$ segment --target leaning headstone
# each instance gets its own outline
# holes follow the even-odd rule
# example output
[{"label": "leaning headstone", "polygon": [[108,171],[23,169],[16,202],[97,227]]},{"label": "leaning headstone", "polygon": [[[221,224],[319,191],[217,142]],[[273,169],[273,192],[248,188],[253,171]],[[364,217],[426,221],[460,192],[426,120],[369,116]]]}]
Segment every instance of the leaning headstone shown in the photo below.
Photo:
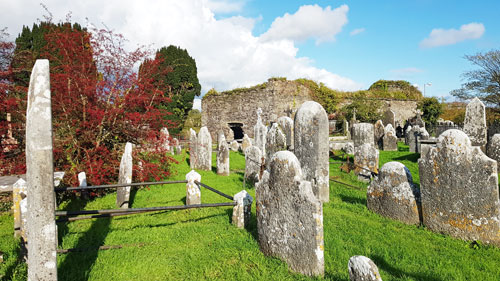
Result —
[{"label": "leaning headstone", "polygon": [[380,120],[378,120],[374,125],[374,143],[377,147],[379,149],[383,149],[383,137],[385,133],[385,129],[382,121]]},{"label": "leaning headstone", "polygon": [[245,155],[245,180],[254,183],[260,181],[263,162],[263,156],[261,150],[256,146],[252,146],[247,149]]},{"label": "leaning headstone", "polygon": [[242,152],[245,153],[246,149],[250,147],[251,145],[252,147],[252,142],[248,135],[246,134],[245,133],[241,144],[241,146]]},{"label": "leaning headstone", "polygon": [[267,128],[262,122],[261,116],[262,110],[258,107],[257,114],[257,122],[255,126],[254,127],[254,141],[255,141],[254,145],[258,147],[265,156],[265,148],[266,142]]},{"label": "leaning headstone", "polygon": [[217,169],[217,173],[218,175],[229,176],[230,171],[229,152],[229,148],[224,136],[224,134],[220,134],[218,140],[218,149],[216,157]]},{"label": "leaning headstone", "polygon": [[[294,152],[301,164],[304,175],[304,179],[311,182],[314,193],[321,202],[329,202],[329,148],[328,117],[326,112],[319,103],[312,101],[307,101],[299,108],[295,116],[294,127]],[[373,140],[373,130],[372,132],[372,142]]]},{"label": "leaning headstone", "polygon": [[378,173],[379,159],[379,149],[375,148],[374,144],[370,142],[371,143],[366,143],[360,146],[354,147],[354,157],[355,173],[358,177],[358,180],[366,182],[370,181],[371,177],[372,177],[372,173]]},{"label": "leaning headstone", "polygon": [[266,158],[265,163],[268,164],[272,156],[275,152],[279,151],[286,150],[286,137],[278,126],[278,124],[277,123],[273,123],[270,129],[268,130],[266,138],[266,147],[265,145]]},{"label": "leaning headstone", "polygon": [[199,186],[194,181],[201,182],[201,175],[196,172],[197,171],[191,170],[186,176],[187,185],[186,186],[186,205],[194,205],[201,204],[201,192]]},{"label": "leaning headstone", "polygon": [[374,125],[367,123],[358,123],[353,125],[353,132],[352,137],[354,144],[355,147],[361,146],[361,145],[369,143],[374,144]]},{"label": "leaning headstone", "polygon": [[234,140],[232,141],[231,141],[230,145],[230,149],[233,151],[238,151],[240,147],[239,143],[235,140]]},{"label": "leaning headstone", "polygon": [[205,126],[200,129],[197,137],[196,150],[196,156],[195,154],[196,162],[195,169],[204,170],[210,171],[212,167],[212,139],[210,134],[206,126]]},{"label": "leaning headstone", "polygon": [[499,163],[500,163],[500,134],[495,134],[490,140],[488,144],[487,155],[491,158],[495,160]]},{"label": "leaning headstone", "polygon": [[[132,143],[126,142],[125,150],[122,156],[120,164],[118,184],[123,184],[132,183],[132,170],[133,166],[132,153]],[[117,208],[125,209],[129,208],[129,203],[131,186],[121,187],[117,188],[117,193],[116,204]]]},{"label": "leaning headstone", "polygon": [[289,117],[285,116],[281,116],[283,117],[278,118],[278,121],[279,127],[286,137],[286,146],[288,150],[293,150],[293,144],[294,136],[293,134],[294,124],[293,120]]},{"label": "leaning headstone", "polygon": [[348,265],[349,277],[351,281],[382,281],[382,280],[377,267],[372,260],[364,256],[354,256],[349,259]]},{"label": "leaning headstone", "polygon": [[191,128],[190,129],[190,138],[189,149],[190,149],[189,153],[190,159],[189,157],[190,163],[190,167],[191,169],[195,169],[196,168],[197,156],[197,135],[195,131]]},{"label": "leaning headstone", "polygon": [[383,119],[383,123],[386,125],[391,124],[391,125],[394,129],[396,127],[395,122],[395,113],[391,109],[387,109],[389,110],[385,111]]},{"label": "leaning headstone", "polygon": [[323,212],[321,203],[312,191],[311,183],[305,180],[298,160],[292,152],[286,151],[279,151],[273,155],[268,170],[264,172],[262,180],[256,187],[256,195],[257,225],[260,249],[265,255],[278,257],[284,260],[292,271],[311,276],[324,274]]},{"label": "leaning headstone", "polygon": [[55,221],[55,199],[53,177],[54,172],[53,165],[52,124],[49,60],[36,60],[31,74],[27,100],[26,127],[26,181],[29,188],[29,196],[27,196],[28,214],[27,222],[28,252],[28,280],[57,280],[57,233]]},{"label": "leaning headstone", "polygon": [[239,228],[244,228],[248,226],[251,216],[251,206],[254,199],[244,190],[234,195],[234,202],[237,204],[233,207],[232,224]]},{"label": "leaning headstone", "polygon": [[485,107],[483,103],[476,97],[466,106],[466,112],[464,122],[463,131],[468,135],[473,146],[479,146],[484,152],[486,147],[487,141],[487,131],[486,116]]},{"label": "leaning headstone", "polygon": [[394,219],[409,224],[420,225],[420,217],[419,213],[421,209],[420,204],[420,191],[414,186],[412,176],[408,168],[400,162],[388,162],[382,166],[377,177],[367,188],[367,207],[374,212],[386,217]]},{"label": "leaning headstone", "polygon": [[424,225],[430,230],[451,235],[455,237],[467,240],[480,240],[486,243],[493,243],[500,246],[500,202],[499,198],[497,162],[487,157],[478,146],[473,146],[467,135],[462,131],[451,129],[441,134],[435,147],[429,147],[418,161],[419,167],[423,220]]}]

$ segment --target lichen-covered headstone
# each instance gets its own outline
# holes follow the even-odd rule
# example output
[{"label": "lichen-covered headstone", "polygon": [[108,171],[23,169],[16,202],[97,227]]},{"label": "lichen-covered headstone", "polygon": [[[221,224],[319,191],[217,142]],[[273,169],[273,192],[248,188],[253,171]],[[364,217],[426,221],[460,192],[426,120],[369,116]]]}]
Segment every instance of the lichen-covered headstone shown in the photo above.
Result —
[{"label": "lichen-covered headstone", "polygon": [[374,125],[367,123],[358,123],[353,125],[353,132],[352,137],[354,144],[355,147],[361,146],[361,145],[369,143],[374,144]]},{"label": "lichen-covered headstone", "polygon": [[250,147],[251,145],[252,147],[252,142],[248,135],[246,134],[245,133],[241,144],[242,153],[243,152],[245,154],[246,149]]},{"label": "lichen-covered headstone", "polygon": [[500,163],[500,134],[495,134],[490,140],[488,144],[487,155],[491,158],[495,160],[499,163]]},{"label": "lichen-covered headstone", "polygon": [[[132,183],[132,170],[133,166],[132,159],[132,143],[126,142],[125,150],[122,156],[120,164],[118,184],[123,184]],[[131,186],[121,187],[117,188],[117,193],[116,204],[117,208],[125,209],[129,208],[129,203]]]},{"label": "lichen-covered headstone", "polygon": [[374,144],[370,142],[354,148],[354,154],[355,174],[358,175],[358,180],[367,182],[372,178],[372,173],[378,173],[379,159],[379,149],[375,148]]},{"label": "lichen-covered headstone", "polygon": [[54,172],[53,165],[52,123],[49,60],[36,60],[31,74],[27,100],[26,125],[26,181],[29,188],[29,196],[27,196],[28,214],[27,222],[28,252],[28,280],[57,280],[57,233],[55,221],[55,200],[53,176]]},{"label": "lichen-covered headstone", "polygon": [[288,150],[293,150],[293,143],[294,137],[293,132],[294,128],[294,124],[293,120],[289,117],[285,116],[281,116],[283,117],[278,118],[278,121],[279,127],[286,137],[286,146]]},{"label": "lichen-covered headstone", "polygon": [[191,127],[190,129],[190,134],[189,153],[190,159],[189,157],[190,163],[190,168],[192,169],[196,169],[197,155],[197,136],[196,131],[194,131]]},{"label": "lichen-covered headstone", "polygon": [[234,202],[237,204],[233,207],[232,224],[239,228],[245,228],[248,224],[250,220],[251,216],[251,207],[253,200],[250,194],[249,194],[244,190],[234,195]]},{"label": "lichen-covered headstone", "polygon": [[367,188],[367,207],[374,212],[386,217],[394,219],[409,224],[420,225],[420,191],[414,186],[412,176],[408,168],[400,162],[388,162],[382,166],[377,177]]},{"label": "lichen-covered headstone", "polygon": [[409,151],[415,153],[421,153],[420,140],[425,140],[429,139],[429,135],[425,128],[416,125],[411,128],[411,129],[408,133],[408,139]]},{"label": "lichen-covered headstone", "polygon": [[200,129],[197,137],[196,150],[196,156],[195,154],[196,162],[195,169],[204,170],[210,171],[212,167],[212,139],[210,134],[206,126],[205,126]]},{"label": "lichen-covered headstone", "polygon": [[484,242],[500,245],[500,204],[499,199],[497,162],[485,155],[478,146],[472,146],[470,139],[464,132],[454,129],[450,129],[441,134],[435,147],[431,147],[422,155],[418,162],[419,166],[421,196],[422,203],[423,223],[430,230],[447,234],[466,240],[480,240]]},{"label": "lichen-covered headstone", "polygon": [[259,107],[257,110],[257,121],[255,126],[254,127],[254,141],[255,141],[254,145],[258,147],[265,156],[265,149],[267,132],[267,128],[262,122],[261,115],[262,111]]},{"label": "lichen-covered headstone", "polygon": [[348,266],[349,276],[351,281],[382,281],[381,277],[379,273],[378,268],[372,260],[364,256],[354,256],[349,259]]},{"label": "lichen-covered headstone", "polygon": [[[304,174],[304,179],[311,182],[314,193],[321,202],[329,202],[329,149],[328,118],[325,110],[319,103],[312,101],[307,101],[299,108],[295,116],[294,127],[294,153],[299,160]],[[373,130],[372,132],[372,142],[373,140]]]},{"label": "lichen-covered headstone", "polygon": [[230,172],[229,152],[229,148],[225,138],[224,134],[220,134],[218,140],[218,151],[216,156],[217,172],[218,175],[228,176]]},{"label": "lichen-covered headstone", "polygon": [[487,130],[485,105],[476,97],[467,105],[465,116],[463,130],[468,136],[473,146],[479,146],[484,152],[486,147],[487,141]]},{"label": "lichen-covered headstone", "polygon": [[383,137],[385,133],[385,129],[382,121],[380,120],[378,120],[374,125],[374,143],[377,147],[378,149],[382,149],[383,147]]},{"label": "lichen-covered headstone", "polygon": [[254,183],[260,181],[263,162],[263,156],[261,150],[256,146],[252,146],[247,149],[245,155],[245,174],[244,176],[246,181],[252,182]]},{"label": "lichen-covered headstone", "polygon": [[235,140],[233,140],[232,142],[231,140],[230,146],[229,146],[232,151],[238,151],[240,147],[239,143]]},{"label": "lichen-covered headstone", "polygon": [[265,148],[266,156],[266,165],[270,160],[273,154],[278,151],[286,150],[286,137],[283,133],[279,127],[277,123],[273,123],[270,129],[268,130],[266,138],[266,144]]},{"label": "lichen-covered headstone", "polygon": [[382,137],[383,149],[385,151],[396,151],[398,150],[397,143],[397,139],[395,130],[390,123],[385,127],[384,131],[385,131],[383,138]]},{"label": "lichen-covered headstone", "polygon": [[201,175],[196,172],[197,171],[192,170],[187,174],[186,175],[186,181],[188,181],[186,187],[186,205],[194,205],[201,204],[201,192],[199,186],[194,181],[201,182]]},{"label": "lichen-covered headstone", "polygon": [[265,255],[278,257],[284,260],[292,271],[312,276],[324,274],[323,212],[321,203],[312,191],[311,183],[305,180],[298,160],[292,152],[286,151],[279,151],[273,155],[268,170],[264,172],[263,179],[256,185],[256,204],[257,224],[260,249]]}]

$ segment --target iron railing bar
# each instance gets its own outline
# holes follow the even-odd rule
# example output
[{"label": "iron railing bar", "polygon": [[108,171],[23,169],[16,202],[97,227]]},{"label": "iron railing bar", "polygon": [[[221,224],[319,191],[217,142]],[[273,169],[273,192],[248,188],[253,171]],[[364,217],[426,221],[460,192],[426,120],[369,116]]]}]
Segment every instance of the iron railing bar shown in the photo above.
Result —
[{"label": "iron railing bar", "polygon": [[230,200],[234,200],[235,199],[231,196],[217,190],[207,185],[197,181],[195,181],[196,184],[200,186],[200,185],[205,188],[222,196]]},{"label": "iron railing bar", "polygon": [[75,190],[88,190],[95,189],[114,188],[130,186],[142,186],[155,185],[172,184],[183,183],[187,183],[186,179],[180,181],[166,181],[152,182],[130,183],[121,184],[101,185],[91,186],[71,187],[55,188],[54,191],[57,192]]}]

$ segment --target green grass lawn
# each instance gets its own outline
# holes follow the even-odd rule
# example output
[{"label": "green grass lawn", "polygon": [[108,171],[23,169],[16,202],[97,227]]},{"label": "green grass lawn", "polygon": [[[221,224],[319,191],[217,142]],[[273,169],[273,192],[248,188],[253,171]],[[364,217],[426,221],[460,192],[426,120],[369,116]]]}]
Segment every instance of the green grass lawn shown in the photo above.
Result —
[{"label": "green grass lawn", "polygon": [[[278,259],[266,257],[259,251],[254,206],[251,226],[245,231],[231,225],[232,207],[227,207],[161,212],[58,224],[59,249],[77,248],[83,251],[58,254],[58,268],[59,280],[192,280],[209,279],[232,280],[315,280],[288,271],[286,264]],[[366,208],[366,184],[358,182],[353,174],[347,174],[339,170],[340,164],[331,164],[330,174],[338,180],[357,186],[353,188],[330,182],[330,202],[324,204],[325,280],[348,280],[347,262],[352,255],[364,255],[372,259],[378,266],[383,280],[498,280],[500,273],[500,249],[455,239],[428,231],[425,227],[409,226],[374,214]],[[12,215],[3,212],[0,216],[0,249],[4,254],[4,261],[0,266],[0,279],[5,280],[24,280],[26,275],[26,264],[16,261],[18,246],[12,235]],[[133,194],[132,208],[185,204],[185,184],[174,185],[153,186],[149,189],[140,189]],[[203,182],[232,196],[243,189],[244,157],[241,153],[230,152],[231,175],[227,177],[217,176],[214,171],[199,171]],[[400,144],[400,152],[380,152],[380,166],[389,161],[398,161],[404,163],[412,173],[415,183],[419,180],[418,174],[417,155],[408,152],[408,147]],[[77,200],[64,202],[59,209],[114,209],[116,194],[110,194],[87,203]],[[172,166],[174,173],[170,180],[182,180],[189,171],[188,156],[184,155],[175,156],[179,163]],[[202,188],[202,203],[228,202],[229,200]],[[96,247],[105,245],[123,245],[120,249],[96,251]],[[255,190],[247,185],[246,190],[254,197]],[[341,160],[342,156],[335,156],[332,161]],[[215,153],[213,161],[215,167]]]}]

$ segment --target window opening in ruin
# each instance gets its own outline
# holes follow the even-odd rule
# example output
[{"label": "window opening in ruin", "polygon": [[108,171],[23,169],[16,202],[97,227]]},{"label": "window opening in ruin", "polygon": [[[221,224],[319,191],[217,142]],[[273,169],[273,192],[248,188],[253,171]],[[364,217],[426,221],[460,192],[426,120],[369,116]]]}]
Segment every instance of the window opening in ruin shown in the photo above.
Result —
[{"label": "window opening in ruin", "polygon": [[243,127],[243,123],[228,123],[229,128],[230,127],[234,134],[234,138],[235,140],[239,140],[243,139],[244,135],[244,132],[242,128]]}]

